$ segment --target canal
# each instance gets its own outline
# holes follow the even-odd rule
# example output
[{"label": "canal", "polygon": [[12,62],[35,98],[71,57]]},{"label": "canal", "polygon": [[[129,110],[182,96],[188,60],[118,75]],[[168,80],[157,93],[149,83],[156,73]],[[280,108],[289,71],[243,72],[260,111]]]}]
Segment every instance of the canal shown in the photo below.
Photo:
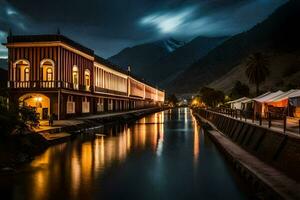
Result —
[{"label": "canal", "polygon": [[[20,169],[14,174],[2,176],[0,181],[1,195],[5,195],[6,199],[28,199],[32,200],[59,199],[156,199],[246,199],[247,197],[241,183],[234,175],[223,156],[195,121],[188,108],[180,108],[153,114],[143,118],[132,124],[128,125],[109,127],[99,130],[97,135],[86,133],[71,141],[50,147],[33,161]],[[102,136],[103,132],[107,136]]]}]

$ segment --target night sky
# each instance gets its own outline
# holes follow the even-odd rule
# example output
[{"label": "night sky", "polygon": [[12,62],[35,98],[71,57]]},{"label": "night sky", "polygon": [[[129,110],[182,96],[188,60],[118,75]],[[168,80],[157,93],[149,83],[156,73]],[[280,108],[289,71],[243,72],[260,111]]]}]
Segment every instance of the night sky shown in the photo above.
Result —
[{"label": "night sky", "polygon": [[[117,53],[124,48],[130,46],[142,43],[170,37],[180,40],[187,41],[198,35],[209,36],[217,36],[232,35],[248,29],[264,19],[279,6],[288,0],[104,0],[12,0],[0,0],[0,42],[4,42],[9,28],[11,28],[14,34],[43,34],[56,33],[59,26],[61,33],[90,48],[94,49],[97,54],[104,57],[108,57]],[[6,49],[0,45],[0,57],[7,57]]]}]

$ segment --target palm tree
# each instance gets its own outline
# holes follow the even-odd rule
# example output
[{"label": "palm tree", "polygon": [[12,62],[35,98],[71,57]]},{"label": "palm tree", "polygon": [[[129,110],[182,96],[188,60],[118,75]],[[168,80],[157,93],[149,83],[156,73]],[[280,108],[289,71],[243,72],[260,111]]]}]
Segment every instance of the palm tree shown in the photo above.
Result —
[{"label": "palm tree", "polygon": [[264,82],[269,74],[269,68],[268,70],[269,62],[269,61],[267,57],[261,53],[253,53],[255,54],[251,54],[247,59],[245,64],[247,68],[246,69],[246,74],[248,78],[250,83],[256,85],[256,94],[259,95],[259,88],[260,84]]}]

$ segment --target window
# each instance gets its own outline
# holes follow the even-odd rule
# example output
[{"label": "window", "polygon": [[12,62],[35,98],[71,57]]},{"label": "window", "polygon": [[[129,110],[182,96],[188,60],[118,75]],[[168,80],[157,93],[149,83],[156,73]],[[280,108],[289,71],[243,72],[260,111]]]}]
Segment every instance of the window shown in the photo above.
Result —
[{"label": "window", "polygon": [[27,68],[24,68],[24,81],[29,81],[30,77],[29,79],[30,75],[30,71],[29,67],[25,67]]},{"label": "window", "polygon": [[85,82],[86,90],[89,90],[90,88],[90,72],[87,68],[85,71]]},{"label": "window", "polygon": [[[17,60],[13,65],[13,72],[12,81],[18,81],[22,82],[26,81],[30,81],[30,65],[29,61],[22,59],[21,60]],[[29,83],[18,83],[18,84],[14,86],[18,87],[25,87],[29,86]]]},{"label": "window", "polygon": [[90,111],[90,104],[87,98],[88,97],[84,97],[83,99],[82,106],[82,113],[89,113]]},{"label": "window", "polygon": [[99,112],[103,112],[104,110],[104,99],[103,98],[99,98],[98,100],[97,107],[97,111]]},{"label": "window", "polygon": [[49,81],[53,81],[54,80],[53,77],[53,70],[50,66],[48,69],[47,67],[46,74],[46,80]]},{"label": "window", "polygon": [[113,101],[114,100],[110,99],[108,101],[108,110],[111,111],[113,110]]},{"label": "window", "polygon": [[41,87],[46,88],[54,88],[54,79],[55,79],[54,75],[55,67],[54,69],[55,64],[53,60],[46,58],[47,59],[43,59],[40,63],[40,67],[42,71],[42,73],[40,78],[41,83]]},{"label": "window", "polygon": [[78,88],[79,84],[79,81],[78,68],[77,66],[73,66],[73,71],[72,69],[73,73],[73,87],[74,89],[78,89],[79,87]]},{"label": "window", "polygon": [[[42,79],[41,81],[45,82],[54,81],[54,61],[50,59],[43,59],[40,64],[40,66],[42,70]],[[48,85],[45,85],[43,86],[48,87]]]},{"label": "window", "polygon": [[75,113],[75,102],[73,100],[73,96],[69,95],[68,97],[67,104],[67,114],[71,114]]}]

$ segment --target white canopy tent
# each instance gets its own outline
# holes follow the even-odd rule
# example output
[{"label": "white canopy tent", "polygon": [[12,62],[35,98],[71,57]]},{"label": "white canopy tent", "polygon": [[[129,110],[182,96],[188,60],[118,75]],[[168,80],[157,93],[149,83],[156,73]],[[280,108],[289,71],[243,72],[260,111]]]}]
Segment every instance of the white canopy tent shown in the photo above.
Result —
[{"label": "white canopy tent", "polygon": [[267,102],[276,102],[280,101],[285,100],[294,95],[294,94],[299,92],[299,90],[292,89],[288,91],[283,93],[282,94],[278,96],[268,100]]},{"label": "white canopy tent", "polygon": [[251,100],[254,100],[259,99],[272,93],[269,91],[256,97]]},{"label": "white canopy tent", "polygon": [[270,105],[272,105],[276,107],[287,107],[288,105],[288,99],[296,95],[296,97],[299,93],[300,95],[300,90],[292,89],[290,90],[272,98],[265,102],[268,103]]},{"label": "white canopy tent", "polygon": [[264,117],[266,116],[267,108],[267,102],[272,99],[278,97],[278,96],[283,94],[284,92],[280,90],[279,91],[271,93],[266,93],[263,95],[261,95],[253,99],[254,101],[254,111],[255,115],[257,113]]},{"label": "white canopy tent", "polygon": [[251,99],[247,97],[243,97],[229,102],[226,103],[229,104],[230,104],[230,108],[235,109],[240,109],[244,108],[242,106],[242,102],[247,100],[251,100]]},{"label": "white canopy tent", "polygon": [[247,99],[246,99],[242,101],[241,100],[242,108],[245,110],[251,110],[253,107],[253,99],[249,98]]},{"label": "white canopy tent", "polygon": [[260,96],[253,99],[255,101],[260,103],[264,103],[267,102],[272,99],[279,96],[280,95],[284,93],[283,91],[279,90],[279,91],[271,93],[265,95],[260,97]]},{"label": "white canopy tent", "polygon": [[300,97],[300,90],[298,89],[299,90],[295,90],[295,92],[290,95],[289,98],[291,98]]}]

